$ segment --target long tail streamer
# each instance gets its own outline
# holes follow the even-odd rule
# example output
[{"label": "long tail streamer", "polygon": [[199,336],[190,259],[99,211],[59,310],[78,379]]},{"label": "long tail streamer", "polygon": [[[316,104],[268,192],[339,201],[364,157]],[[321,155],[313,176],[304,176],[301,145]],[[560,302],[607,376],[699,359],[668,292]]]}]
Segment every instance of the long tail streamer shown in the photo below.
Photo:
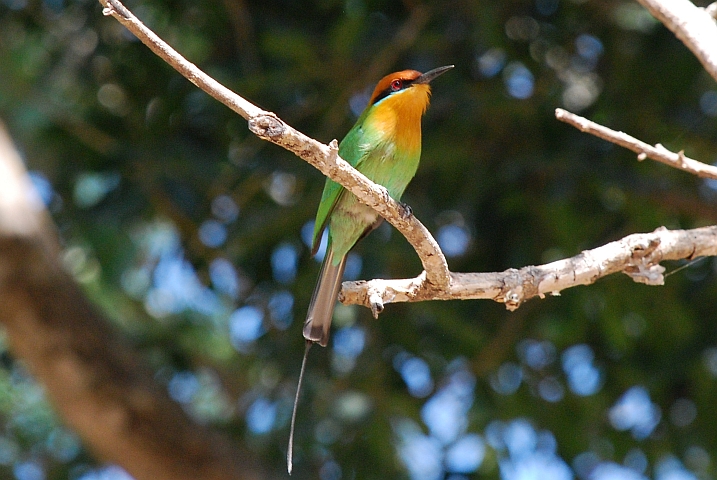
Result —
[{"label": "long tail streamer", "polygon": [[287,454],[287,468],[289,475],[291,475],[293,466],[293,448],[295,424],[297,409],[302,384],[308,355],[310,348],[313,342],[307,340],[304,354],[301,366],[299,378],[293,408],[290,427],[290,433]]}]

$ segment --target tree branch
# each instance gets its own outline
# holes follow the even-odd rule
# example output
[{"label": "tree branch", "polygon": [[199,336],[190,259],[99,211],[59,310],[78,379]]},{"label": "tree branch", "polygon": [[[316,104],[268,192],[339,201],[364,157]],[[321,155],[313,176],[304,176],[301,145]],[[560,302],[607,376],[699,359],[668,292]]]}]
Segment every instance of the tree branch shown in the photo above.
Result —
[{"label": "tree branch", "polygon": [[665,260],[691,259],[702,256],[717,256],[717,225],[690,230],[668,230],[662,227],[651,233],[633,234],[595,249],[583,251],[579,255],[540,266],[529,266],[497,273],[452,273],[451,287],[447,290],[433,294],[417,289],[422,278],[394,280],[377,279],[368,281],[344,282],[340,297],[342,303],[363,305],[371,308],[376,303],[414,302],[430,300],[489,299],[506,304],[507,310],[515,310],[525,301],[536,296],[543,298],[547,295],[558,295],[560,291],[579,285],[589,285],[601,278],[619,272],[625,273],[636,282],[651,285],[664,285],[664,268],[659,263]]},{"label": "tree branch", "polygon": [[309,163],[354,194],[360,201],[371,207],[402,233],[413,247],[421,260],[425,273],[418,288],[427,292],[446,290],[449,286],[451,278],[446,259],[437,243],[425,226],[398,202],[392,199],[385,188],[371,181],[338,156],[338,147],[335,141],[329,146],[310,138],[287,124],[271,112],[264,111],[223,86],[185,59],[136,18],[119,0],[100,0],[104,7],[103,13],[114,17],[136,36],[156,54],[198,87],[248,120],[250,130],[259,137],[283,147]]},{"label": "tree branch", "polygon": [[655,17],[674,33],[692,52],[702,64],[707,72],[717,81],[717,23],[715,23],[715,8],[714,4],[706,9],[697,7],[687,0],[636,0],[641,4]]},{"label": "tree branch", "polygon": [[66,424],[79,434],[89,448],[102,460],[120,464],[137,480],[186,480],[205,479],[218,480],[255,479],[264,477],[246,452],[242,452],[227,439],[195,423],[154,381],[153,373],[138,360],[139,355],[121,340],[120,336],[109,327],[109,322],[98,314],[62,267],[58,259],[60,249],[48,215],[35,192],[9,137],[0,123],[0,306],[0,323],[4,326],[12,354],[25,362],[34,376],[41,382],[49,399]]},{"label": "tree branch", "polygon": [[652,146],[633,137],[623,132],[619,132],[559,108],[554,112],[557,119],[573,126],[582,131],[629,149],[638,154],[639,161],[649,158],[673,167],[693,174],[703,178],[717,179],[717,167],[694,160],[685,156],[683,151],[676,153],[669,150],[660,144]]}]

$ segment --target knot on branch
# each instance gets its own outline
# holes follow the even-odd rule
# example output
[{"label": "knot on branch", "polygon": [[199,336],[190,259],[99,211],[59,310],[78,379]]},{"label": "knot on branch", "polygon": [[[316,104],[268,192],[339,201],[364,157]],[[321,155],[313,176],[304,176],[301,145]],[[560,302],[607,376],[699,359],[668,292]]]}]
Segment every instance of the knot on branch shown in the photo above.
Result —
[{"label": "knot on branch", "polygon": [[122,3],[118,0],[108,0],[101,2],[104,7],[102,13],[106,16],[111,16],[115,14],[120,15],[123,19],[128,20],[130,19],[132,15]]},{"label": "knot on branch", "polygon": [[631,247],[633,259],[643,259],[651,256],[660,245],[660,238],[652,238],[638,242],[637,242]]},{"label": "knot on branch", "polygon": [[272,113],[266,113],[255,116],[249,119],[248,124],[249,130],[260,138],[273,141],[284,134],[286,127],[282,120],[277,117]]},{"label": "knot on branch", "polygon": [[[386,294],[386,287],[380,279],[375,279],[370,281],[366,281],[362,280],[353,282],[344,282],[338,296],[338,301],[345,304],[358,303],[370,308],[374,318],[378,319],[379,314],[382,313],[385,307],[384,294]],[[347,295],[347,285],[349,290],[352,288],[348,285],[358,287],[359,292],[353,291]]]},{"label": "knot on branch", "polygon": [[623,273],[631,277],[635,282],[650,285],[664,285],[664,277],[665,267],[659,264],[659,259],[653,258],[653,254],[660,245],[660,238],[652,238],[647,241],[638,243],[631,247],[632,252],[630,264],[623,269]]},{"label": "knot on branch", "polygon": [[514,311],[518,309],[525,299],[530,297],[526,293],[524,286],[524,283],[519,270],[515,269],[509,269],[504,272],[502,280],[503,286],[499,294],[495,299],[496,301],[504,303],[507,310]]},{"label": "knot on branch", "polygon": [[371,289],[367,292],[371,311],[374,319],[378,319],[379,314],[383,312],[384,308],[384,302],[380,291],[376,290],[371,291]]},{"label": "knot on branch", "polygon": [[[375,279],[368,282],[366,292],[367,305],[371,310],[372,314],[375,319],[378,319],[379,314],[383,312],[386,304],[391,303],[395,300],[398,292],[389,286],[390,281],[379,279]],[[410,288],[400,292],[403,294],[409,294],[411,289]]]},{"label": "knot on branch", "polygon": [[664,277],[665,267],[658,264],[648,264],[647,261],[639,264],[626,267],[623,272],[632,278],[637,283],[641,283],[654,286],[659,285],[664,285]]}]

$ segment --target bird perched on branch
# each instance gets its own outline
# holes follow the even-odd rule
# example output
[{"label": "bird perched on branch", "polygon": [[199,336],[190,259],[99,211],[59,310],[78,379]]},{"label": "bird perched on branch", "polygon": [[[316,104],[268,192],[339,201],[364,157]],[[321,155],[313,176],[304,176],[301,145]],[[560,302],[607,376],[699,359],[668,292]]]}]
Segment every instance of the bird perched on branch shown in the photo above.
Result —
[{"label": "bird perched on branch", "polygon": [[[405,70],[388,75],[379,81],[367,106],[353,127],[339,144],[339,155],[369,179],[387,189],[392,198],[399,201],[408,184],[414,176],[418,167],[421,153],[421,119],[429,104],[430,90],[429,82],[454,66],[444,66],[423,74],[414,70]],[[324,228],[328,228],[328,246],[319,278],[309,308],[303,332],[305,338],[322,346],[327,345],[332,317],[348,253],[357,242],[380,224],[383,219],[370,207],[365,205],[339,184],[327,178],[315,221],[312,254],[318,250]]]},{"label": "bird perched on branch", "polygon": [[[393,199],[399,200],[418,168],[421,152],[421,119],[429,104],[431,81],[454,66],[450,65],[437,68],[423,74],[412,69],[396,72],[382,78],[375,88],[367,106],[339,146],[339,155],[373,182],[385,187]],[[375,210],[359,201],[354,195],[332,180],[327,178],[316,218],[313,235],[312,255],[318,250],[324,228],[328,230],[328,245],[322,267],[308,311],[303,331],[307,344],[300,375],[296,396],[298,400],[308,350],[312,343],[327,346],[332,317],[346,262],[347,254],[358,241],[378,226],[382,219]],[[295,402],[287,457],[289,474],[292,468],[292,449],[296,406]]]}]

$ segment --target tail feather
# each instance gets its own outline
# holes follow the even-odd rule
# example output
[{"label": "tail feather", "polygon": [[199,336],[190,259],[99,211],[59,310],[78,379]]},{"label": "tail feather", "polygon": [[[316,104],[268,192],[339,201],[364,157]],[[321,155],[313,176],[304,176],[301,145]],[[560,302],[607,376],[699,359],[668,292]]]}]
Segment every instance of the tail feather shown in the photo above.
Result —
[{"label": "tail feather", "polygon": [[329,334],[334,308],[341,283],[346,262],[346,255],[341,259],[338,265],[333,265],[334,256],[332,249],[328,248],[309,308],[303,330],[303,334],[306,340],[318,343],[325,347],[328,342]]}]

